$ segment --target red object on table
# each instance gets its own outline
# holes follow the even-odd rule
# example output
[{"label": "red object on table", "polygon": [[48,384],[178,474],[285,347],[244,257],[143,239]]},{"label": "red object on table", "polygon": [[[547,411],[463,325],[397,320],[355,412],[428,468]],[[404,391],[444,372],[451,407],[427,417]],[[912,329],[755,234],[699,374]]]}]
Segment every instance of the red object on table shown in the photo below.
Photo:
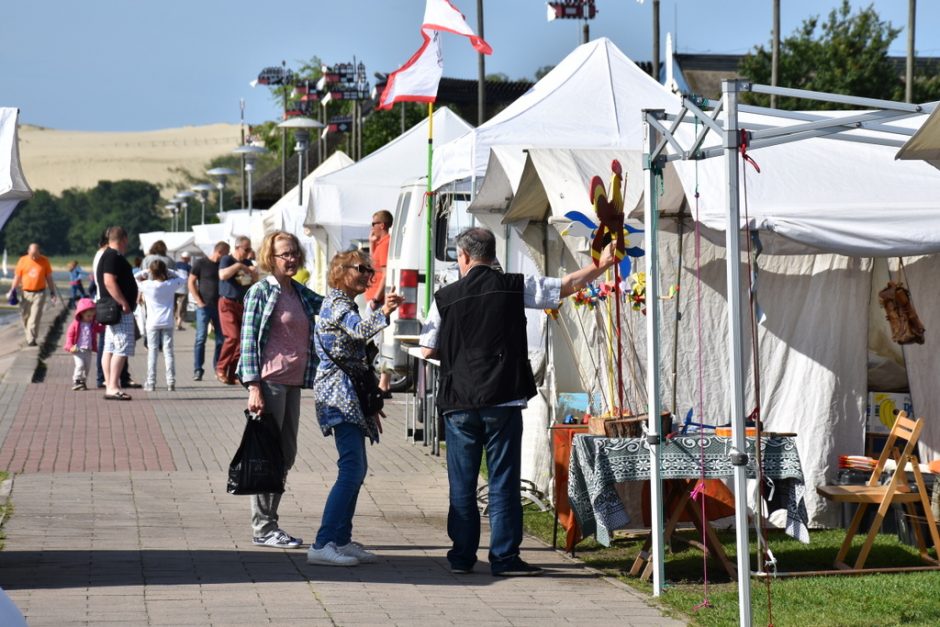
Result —
[{"label": "red object on table", "polygon": [[581,533],[568,499],[568,483],[570,454],[572,441],[575,435],[588,433],[587,424],[558,424],[551,426],[554,468],[554,494],[556,518],[566,532],[565,549],[569,552],[573,551],[574,547],[581,538]]}]

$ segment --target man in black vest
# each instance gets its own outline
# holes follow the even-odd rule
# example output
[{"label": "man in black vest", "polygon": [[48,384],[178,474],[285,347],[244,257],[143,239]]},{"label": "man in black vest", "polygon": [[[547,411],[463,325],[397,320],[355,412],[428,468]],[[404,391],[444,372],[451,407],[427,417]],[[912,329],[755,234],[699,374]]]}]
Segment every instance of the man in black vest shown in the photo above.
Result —
[{"label": "man in black vest", "polygon": [[462,574],[472,572],[480,542],[480,517],[475,497],[482,453],[486,451],[489,480],[489,518],[491,530],[489,561],[493,576],[525,576],[542,574],[542,569],[524,562],[518,553],[522,538],[522,509],[520,497],[522,410],[537,391],[528,356],[524,308],[556,308],[561,298],[569,296],[605,271],[615,261],[610,247],[605,249],[598,268],[591,263],[561,279],[503,273],[495,268],[495,238],[490,230],[470,227],[455,239],[461,279],[438,290],[420,340],[424,356],[440,358],[440,387],[436,404],[445,417],[450,498],[448,534],[453,543],[448,558],[452,572]]}]

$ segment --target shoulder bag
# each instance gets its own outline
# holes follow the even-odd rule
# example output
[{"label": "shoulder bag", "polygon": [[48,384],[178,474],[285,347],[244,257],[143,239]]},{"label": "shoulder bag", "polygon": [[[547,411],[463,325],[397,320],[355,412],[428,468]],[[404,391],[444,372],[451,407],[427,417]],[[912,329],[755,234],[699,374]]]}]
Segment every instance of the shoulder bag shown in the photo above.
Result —
[{"label": "shoulder bag", "polygon": [[123,313],[120,305],[114,300],[110,298],[102,298],[97,301],[95,305],[96,321],[105,325],[113,325],[120,322]]},{"label": "shoulder bag", "polygon": [[321,347],[333,363],[350,378],[357,396],[363,415],[367,417],[377,415],[384,407],[383,393],[378,386],[378,381],[371,365],[364,370],[345,368],[342,361],[336,358],[330,351],[326,349],[318,334],[316,338]]}]

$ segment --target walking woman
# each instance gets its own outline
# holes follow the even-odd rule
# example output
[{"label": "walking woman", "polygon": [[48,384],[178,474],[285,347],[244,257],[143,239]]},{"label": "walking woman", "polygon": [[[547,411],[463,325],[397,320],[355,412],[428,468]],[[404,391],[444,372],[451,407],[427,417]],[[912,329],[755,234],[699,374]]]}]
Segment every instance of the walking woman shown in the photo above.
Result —
[{"label": "walking woman", "polygon": [[[270,274],[267,278],[254,284],[247,292],[244,303],[244,319],[241,331],[241,352],[237,368],[239,377],[249,390],[248,411],[255,413],[270,413],[278,424],[286,471],[290,469],[296,457],[300,407],[301,389],[313,387],[317,358],[313,346],[315,319],[323,300],[321,296],[291,279],[304,264],[304,254],[296,235],[282,231],[276,231],[265,236],[258,259],[260,268]],[[281,499],[280,493],[251,495],[251,523],[254,545],[278,548],[297,548],[303,540],[291,536],[279,527],[278,507]]]},{"label": "walking woman", "polygon": [[368,255],[356,250],[337,254],[331,261],[328,277],[329,292],[323,303],[316,327],[316,349],[320,359],[315,382],[315,396],[318,419],[324,435],[333,435],[338,453],[338,475],[327,499],[315,543],[308,550],[308,563],[335,566],[352,566],[376,561],[377,557],[352,540],[352,522],[360,489],[366,475],[367,465],[365,437],[375,444],[381,431],[380,415],[363,415],[351,378],[345,373],[369,370],[366,346],[369,339],[389,324],[389,315],[398,308],[403,299],[390,288],[380,309],[370,310],[362,316],[353,298],[367,291],[375,273]]}]

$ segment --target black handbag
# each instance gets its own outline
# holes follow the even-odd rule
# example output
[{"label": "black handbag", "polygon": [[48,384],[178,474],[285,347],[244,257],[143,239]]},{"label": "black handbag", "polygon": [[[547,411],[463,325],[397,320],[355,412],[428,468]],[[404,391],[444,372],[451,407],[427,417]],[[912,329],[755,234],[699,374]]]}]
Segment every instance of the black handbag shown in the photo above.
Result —
[{"label": "black handbag", "polygon": [[237,495],[275,493],[283,493],[286,477],[285,464],[280,442],[280,432],[271,413],[253,414],[245,409],[246,424],[240,444],[229,466],[227,489],[228,493]]},{"label": "black handbag", "polygon": [[371,365],[364,370],[344,367],[341,361],[326,349],[318,335],[316,335],[321,347],[333,363],[348,376],[352,383],[358,399],[363,415],[367,417],[377,415],[384,407],[383,391],[378,387],[378,381],[374,369]]},{"label": "black handbag", "polygon": [[96,321],[105,325],[113,325],[121,321],[122,313],[122,307],[114,300],[110,298],[104,298],[98,300],[95,305]]}]

